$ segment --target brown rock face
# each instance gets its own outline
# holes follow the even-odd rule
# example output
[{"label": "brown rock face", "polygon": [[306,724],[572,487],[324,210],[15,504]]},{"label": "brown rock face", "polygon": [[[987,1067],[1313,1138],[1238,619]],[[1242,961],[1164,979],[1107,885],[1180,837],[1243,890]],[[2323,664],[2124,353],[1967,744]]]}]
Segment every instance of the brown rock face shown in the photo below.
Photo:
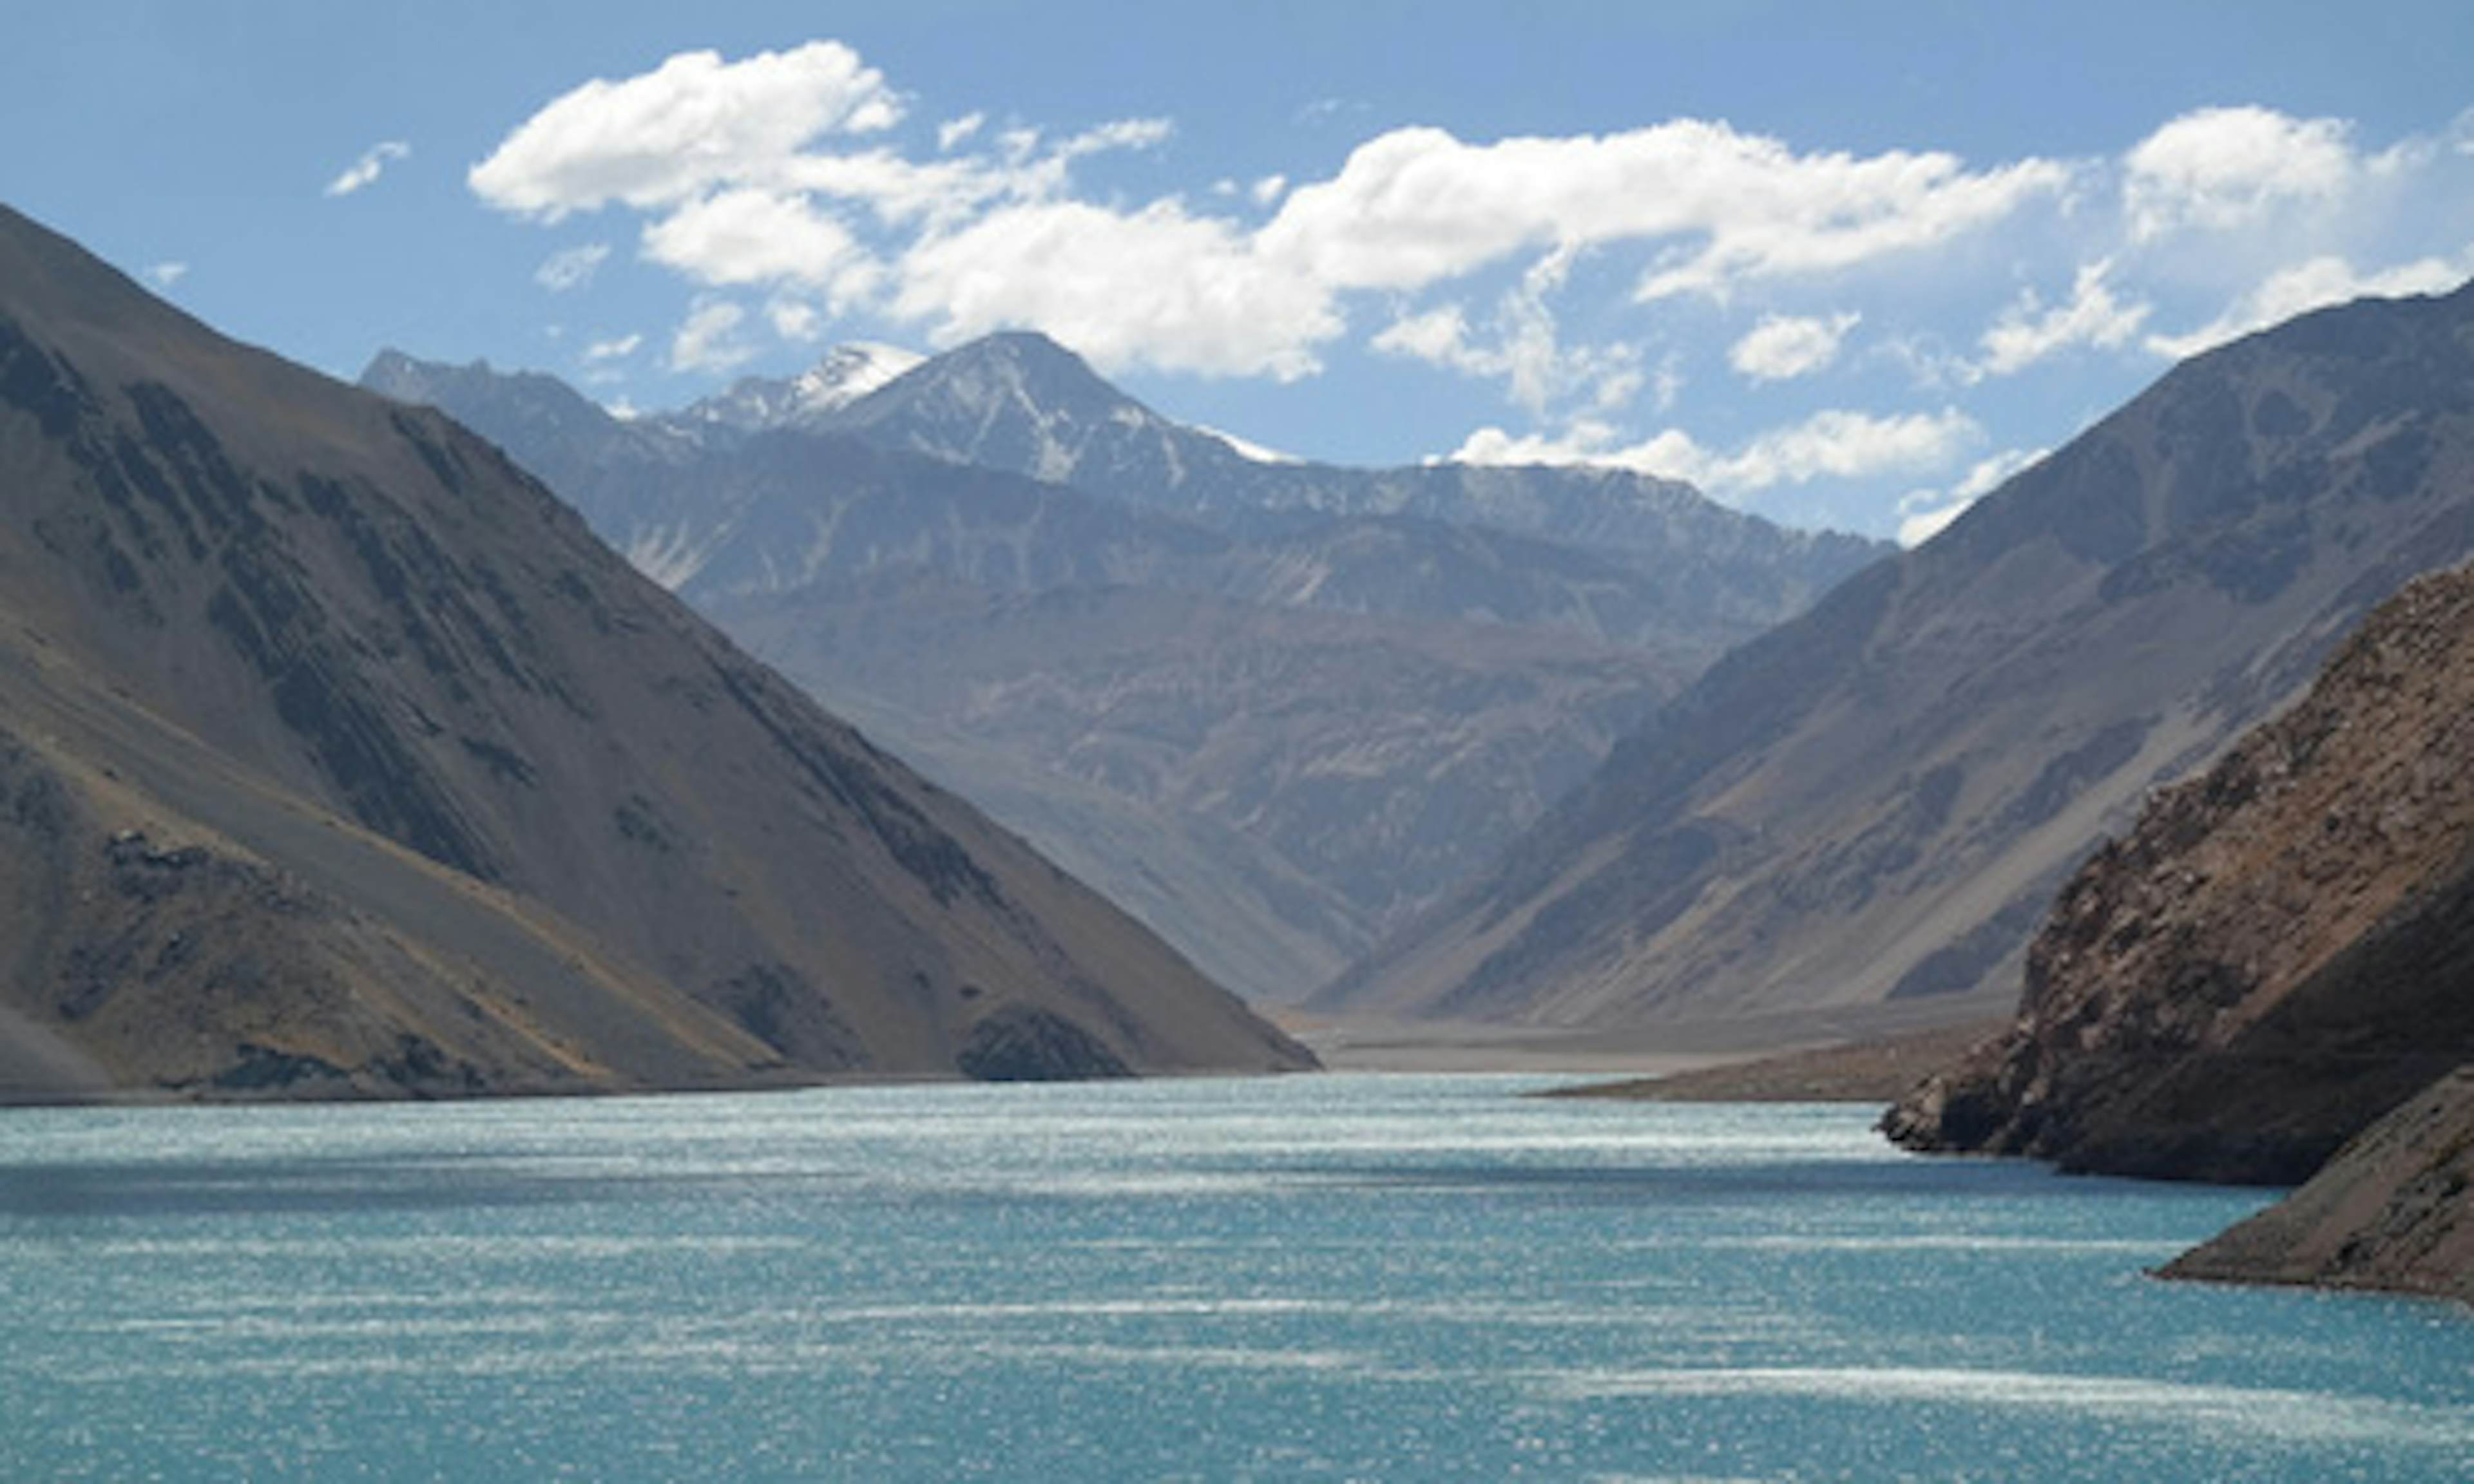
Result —
[{"label": "brown rock face", "polygon": [[2074,876],[2029,949],[2021,1016],[2008,1037],[1930,1081],[1889,1113],[1884,1129],[1910,1147],[2031,1155],[2082,1171],[2284,1185],[2304,1180],[2351,1136],[2474,1055],[2474,571],[2418,580],[2374,612],[2294,708],[2250,733],[2206,774],[2156,797],[2128,834],[2105,845]]}]

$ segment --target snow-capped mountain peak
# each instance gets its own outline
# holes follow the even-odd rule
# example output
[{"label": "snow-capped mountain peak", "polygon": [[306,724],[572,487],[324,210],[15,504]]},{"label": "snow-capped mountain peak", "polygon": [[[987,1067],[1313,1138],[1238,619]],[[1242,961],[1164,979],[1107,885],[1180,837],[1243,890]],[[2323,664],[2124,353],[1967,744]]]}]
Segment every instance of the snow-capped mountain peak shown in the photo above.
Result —
[{"label": "snow-capped mountain peak", "polygon": [[834,347],[816,365],[794,378],[743,377],[726,391],[690,405],[680,416],[686,420],[721,424],[750,432],[814,423],[883,386],[923,362],[924,356],[896,347],[874,343],[850,343]]}]

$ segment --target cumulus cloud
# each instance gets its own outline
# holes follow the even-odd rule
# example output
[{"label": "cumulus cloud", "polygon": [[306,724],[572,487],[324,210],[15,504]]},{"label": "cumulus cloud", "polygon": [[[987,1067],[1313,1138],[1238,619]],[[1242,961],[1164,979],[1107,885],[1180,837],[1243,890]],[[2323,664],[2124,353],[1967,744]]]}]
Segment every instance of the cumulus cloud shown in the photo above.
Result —
[{"label": "cumulus cloud", "polygon": [[1765,315],[1752,330],[1735,342],[1729,351],[1730,364],[1738,373],[1756,381],[1779,381],[1803,376],[1825,369],[1835,360],[1846,334],[1861,320],[1859,314],[1849,312],[1824,318]]},{"label": "cumulus cloud", "polygon": [[160,289],[168,289],[189,274],[190,265],[184,261],[169,260],[151,264],[143,270],[144,275]]},{"label": "cumulus cloud", "polygon": [[594,341],[587,345],[581,354],[581,359],[588,364],[600,364],[623,359],[633,354],[643,342],[642,333],[630,333],[622,336]]},{"label": "cumulus cloud", "polygon": [[589,284],[600,266],[610,254],[611,249],[607,243],[591,243],[560,251],[545,260],[535,272],[535,282],[553,293],[562,293],[581,288]]},{"label": "cumulus cloud", "polygon": [[1782,485],[1801,485],[1824,478],[1851,480],[1927,472],[1946,467],[1985,436],[1979,424],[1953,407],[1936,412],[1880,416],[1841,409],[1826,409],[1797,423],[1765,432],[1730,453],[1710,448],[1681,430],[1670,429],[1630,445],[1617,445],[1613,429],[1586,420],[1560,437],[1513,436],[1498,428],[1480,428],[1450,456],[1453,461],[1476,464],[1601,464],[1689,482],[1717,498],[1736,498]]},{"label": "cumulus cloud", "polygon": [[2474,248],[2455,261],[2433,256],[2368,273],[2358,272],[2342,256],[2327,255],[2314,257],[2276,272],[2242,297],[2215,320],[2185,334],[2151,334],[2145,343],[2154,353],[2183,359],[2304,312],[2364,297],[2441,293],[2458,285],[2474,266]]},{"label": "cumulus cloud", "polygon": [[2299,120],[2268,108],[2248,107],[2201,108],[2169,121],[2129,152],[2124,159],[2123,204],[2134,241],[2145,241],[2184,227],[2221,230],[2251,223],[2281,203],[2331,199],[2343,191],[2361,167],[2345,122],[2329,118]]},{"label": "cumulus cloud", "polygon": [[752,359],[757,349],[739,333],[745,318],[744,308],[727,299],[698,299],[674,335],[668,361],[672,370],[691,372],[719,372],[733,370]]},{"label": "cumulus cloud", "polygon": [[864,292],[875,276],[877,267],[845,226],[815,209],[804,197],[746,188],[722,191],[688,203],[645,227],[642,240],[643,256],[709,286],[788,283],[830,291],[846,299]]},{"label": "cumulus cloud", "polygon": [[327,197],[336,198],[353,194],[376,182],[381,176],[388,163],[408,158],[411,152],[408,144],[399,140],[380,141],[367,151],[353,163],[329,181],[323,191]]},{"label": "cumulus cloud", "polygon": [[2069,301],[2047,308],[2031,289],[2024,291],[1979,339],[1983,356],[1975,369],[1982,375],[2007,376],[2066,348],[2083,346],[2111,349],[2126,345],[2152,313],[2150,303],[2118,298],[2106,281],[2114,264],[2107,258],[2078,268]]},{"label": "cumulus cloud", "polygon": [[1957,483],[1948,489],[1919,489],[1902,497],[1896,507],[1899,519],[1897,539],[1909,548],[1922,543],[1952,523],[1974,503],[2022,470],[2043,458],[2049,450],[2042,448],[2005,450],[1977,462]]},{"label": "cumulus cloud", "polygon": [[1258,205],[1269,206],[1277,202],[1286,191],[1289,183],[1288,179],[1284,174],[1275,173],[1259,178],[1248,190],[1251,200]]},{"label": "cumulus cloud", "polygon": [[1680,120],[1617,134],[1466,143],[1436,128],[1407,128],[1384,133],[1355,149],[1336,178],[1297,187],[1263,234],[1263,249],[1337,288],[1411,290],[1463,275],[1534,246],[1584,247],[1619,241],[1664,242],[1671,251],[1636,288],[1644,302],[1685,292],[1719,292],[1737,280],[1846,268],[1880,256],[1936,244],[1996,222],[2067,182],[2067,167],[2036,158],[1975,173],[1947,153],[1799,154],[1774,138],[1738,132],[1725,123]]},{"label": "cumulus cloud", "polygon": [[675,54],[653,71],[618,82],[594,79],[552,101],[521,125],[468,174],[468,184],[482,200],[502,210],[549,222],[616,202],[643,209],[677,204],[712,187],[766,178],[815,139],[828,133],[865,134],[888,129],[903,117],[902,99],[851,49],[836,41],[818,41],[782,52],[766,52],[731,63],[711,50]]},{"label": "cumulus cloud", "polygon": [[1316,285],[1266,257],[1231,223],[1193,214],[1173,198],[1131,212],[1064,200],[1003,205],[958,229],[924,238],[901,259],[891,309],[902,318],[933,323],[932,339],[946,345],[1010,325],[1039,326],[1104,367],[1149,366],[1164,370],[1296,379],[1320,369],[1315,347],[1338,335],[1344,325],[1328,296]]}]

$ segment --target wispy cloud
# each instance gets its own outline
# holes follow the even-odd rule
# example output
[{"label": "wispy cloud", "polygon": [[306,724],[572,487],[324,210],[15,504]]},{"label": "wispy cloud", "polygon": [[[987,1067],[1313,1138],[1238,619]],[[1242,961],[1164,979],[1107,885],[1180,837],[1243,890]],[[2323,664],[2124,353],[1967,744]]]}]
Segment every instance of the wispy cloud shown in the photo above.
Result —
[{"label": "wispy cloud", "polygon": [[740,333],[746,316],[742,306],[725,299],[699,299],[674,334],[668,360],[671,370],[689,372],[712,372],[732,371],[755,357],[756,347]]},{"label": "wispy cloud", "polygon": [[1860,322],[1860,315],[1850,311],[1822,318],[1768,315],[1729,348],[1729,363],[1739,374],[1756,381],[1786,380],[1821,371],[1834,362],[1846,334]]},{"label": "wispy cloud", "polygon": [[1983,428],[1955,407],[1935,412],[1881,416],[1842,409],[1826,409],[1801,421],[1762,433],[1730,452],[1710,448],[1677,428],[1629,445],[1616,445],[1612,429],[1586,421],[1560,438],[1516,437],[1497,428],[1480,428],[1450,458],[1475,464],[1600,464],[1689,482],[1719,497],[1740,497],[1783,485],[1799,485],[1825,478],[1851,479],[1928,472],[1952,466],[1969,446],[1982,443]]},{"label": "wispy cloud", "polygon": [[158,288],[169,289],[189,274],[190,266],[186,261],[165,260],[147,266],[142,274]]},{"label": "wispy cloud", "polygon": [[2071,299],[2047,308],[2031,289],[2024,292],[1980,337],[1983,358],[1974,370],[1983,375],[2007,376],[2074,346],[2115,349],[2129,343],[2152,311],[2148,302],[2121,299],[2106,281],[2114,264],[2106,259],[2081,266],[2075,273]]},{"label": "wispy cloud", "polygon": [[535,282],[552,293],[563,293],[582,288],[588,285],[612,251],[608,244],[595,242],[570,248],[554,253],[541,264],[534,274]]},{"label": "wispy cloud", "polygon": [[358,159],[328,182],[324,191],[327,198],[337,198],[353,194],[373,184],[379,180],[388,163],[408,158],[411,153],[410,145],[400,140],[380,141],[361,155]]}]

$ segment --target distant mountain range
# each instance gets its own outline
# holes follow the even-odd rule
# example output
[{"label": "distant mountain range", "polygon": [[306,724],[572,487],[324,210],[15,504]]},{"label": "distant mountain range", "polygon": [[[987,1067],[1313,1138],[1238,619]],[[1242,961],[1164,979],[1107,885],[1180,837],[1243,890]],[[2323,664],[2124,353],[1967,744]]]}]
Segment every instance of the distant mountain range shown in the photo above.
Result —
[{"label": "distant mountain range", "polygon": [[2157,784],[2187,774],[2299,690],[2341,634],[2413,575],[2474,553],[2474,287],[2441,298],[2361,302],[2310,315],[2199,357],[1986,498],[1931,542],[1855,575],[1808,612],[1730,654],[1619,745],[1597,774],[1510,847],[1495,868],[1389,941],[1317,999],[1322,1009],[1610,1027],[1943,996],[1956,1017],[2014,996],[2025,945],[2070,870]]},{"label": "distant mountain range", "polygon": [[54,234],[0,209],[0,1090],[18,1098],[145,1090],[206,1097],[385,1095],[756,1086],[857,1072],[1018,1077],[1298,1067],[1312,1060],[1148,932],[957,798],[919,779],[630,568],[537,481],[447,418],[344,387],[213,334]]},{"label": "distant mountain range", "polygon": [[970,344],[844,396],[899,363],[883,352],[840,353],[797,381],[745,381],[713,402],[622,421],[549,377],[377,355],[362,384],[399,399],[436,405],[508,448],[634,562],[868,730],[1127,904],[1224,982],[1273,1000],[1298,998],[1464,878],[1599,762],[1613,742],[1723,650],[1796,611],[1886,547],[1854,538],[1785,531],[1664,482],[1605,470],[1427,467],[1370,471],[1262,459],[1134,402],[1044,337],[1008,333]]}]

